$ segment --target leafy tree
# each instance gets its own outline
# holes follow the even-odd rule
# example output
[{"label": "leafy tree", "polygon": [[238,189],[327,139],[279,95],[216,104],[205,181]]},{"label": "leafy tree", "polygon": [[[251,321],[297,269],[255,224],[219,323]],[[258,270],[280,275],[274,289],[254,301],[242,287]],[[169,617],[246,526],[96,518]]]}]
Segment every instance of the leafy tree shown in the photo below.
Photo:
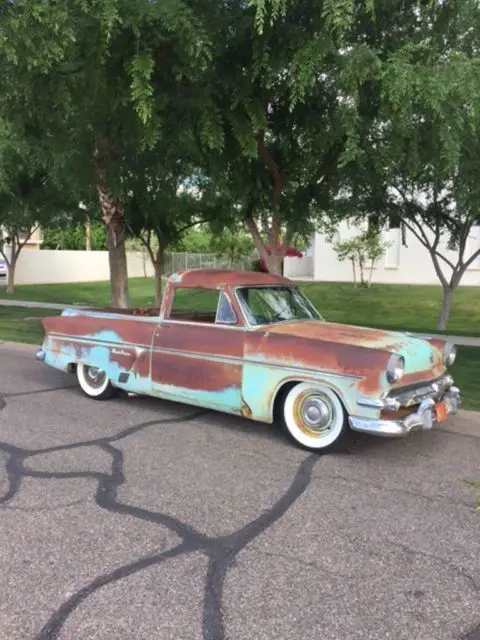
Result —
[{"label": "leafy tree", "polygon": [[[383,242],[381,234],[367,231],[365,231],[349,239],[334,244],[334,248],[339,261],[350,260],[352,264],[354,287],[357,287],[357,271],[359,275],[359,282],[361,287],[370,287],[374,268],[379,259],[384,255],[388,245]],[[365,277],[365,270],[368,269],[368,281]]]},{"label": "leafy tree", "polygon": [[81,201],[100,202],[102,220],[107,231],[113,306],[125,306],[129,304],[125,241],[126,234],[122,179],[126,172],[129,159],[145,148],[169,144],[163,138],[172,125],[183,124],[182,135],[175,142],[179,150],[183,143],[191,144],[193,127],[203,133],[208,127],[208,112],[199,95],[194,90],[209,58],[209,41],[203,24],[205,16],[214,19],[209,9],[216,4],[207,0],[202,5],[202,12],[188,0],[137,1],[113,0],[86,0],[81,3],[70,0],[60,3],[55,0],[17,0],[4,7],[0,27],[0,63],[3,71],[0,80],[0,108],[3,113],[14,114],[43,130],[45,141],[55,153],[52,169],[57,179]]},{"label": "leafy tree", "polygon": [[234,264],[252,256],[255,249],[250,235],[246,233],[243,225],[239,224],[237,228],[226,228],[213,232],[208,224],[206,223],[188,229],[176,243],[172,245],[171,249],[177,251],[202,254],[214,254],[219,257],[224,257]]},{"label": "leafy tree", "polygon": [[72,208],[72,204],[55,186],[49,174],[49,158],[39,144],[37,132],[16,128],[10,123],[0,120],[0,253],[7,262],[8,272],[7,293],[13,293],[17,263],[22,250],[33,234],[39,227],[52,221],[55,217]]},{"label": "leafy tree", "polygon": [[155,272],[155,296],[156,306],[160,305],[162,294],[162,280],[164,269],[165,253],[169,247],[179,242],[185,232],[212,219],[221,220],[223,210],[228,209],[229,199],[227,195],[221,195],[211,182],[193,168],[190,163],[178,159],[167,154],[160,159],[157,152],[151,151],[137,156],[136,163],[124,180],[125,196],[125,211],[128,230],[143,243],[151,259]]},{"label": "leafy tree", "polygon": [[[225,136],[220,154],[210,154],[207,165],[209,173],[231,193],[236,205],[232,210],[233,219],[242,221],[252,236],[256,249],[271,271],[279,273],[286,248],[295,234],[310,235],[327,205],[337,172],[337,167],[347,140],[345,109],[338,101],[338,89],[335,82],[339,55],[328,17],[330,2],[301,0],[295,3],[278,4],[256,2],[256,13],[245,9],[242,2],[230,3],[229,18],[217,37],[210,81],[213,87],[214,102]],[[306,80],[300,87],[294,80],[312,66],[313,82]]]},{"label": "leafy tree", "polygon": [[86,250],[103,251],[107,250],[107,242],[104,228],[100,221],[95,221],[90,224],[86,215],[84,221],[79,221],[70,218],[65,221],[60,221],[54,226],[42,227],[42,237],[43,235],[42,249],[65,250]]},{"label": "leafy tree", "polygon": [[253,255],[255,248],[251,236],[246,233],[240,224],[238,228],[226,229],[216,234],[212,234],[210,248],[211,246],[211,252],[215,253],[218,257],[222,257],[227,258],[233,264],[239,263],[249,258]]},{"label": "leafy tree", "polygon": [[205,254],[213,252],[212,243],[215,236],[211,232],[207,224],[201,223],[194,227],[192,227],[185,231],[171,246],[172,251],[184,252],[196,254]]},{"label": "leafy tree", "polygon": [[[467,0],[460,3],[411,3],[413,11],[408,19],[403,15],[376,14],[377,28],[367,38],[380,51],[367,81],[358,87],[356,79],[351,81],[365,116],[356,126],[358,143],[348,159],[344,192],[336,202],[337,214],[371,220],[372,226],[401,226],[415,236],[428,252],[443,289],[443,301],[438,322],[438,329],[446,329],[454,292],[467,269],[480,254],[478,248],[469,253],[468,239],[479,216],[478,205],[479,194],[477,161],[480,150],[480,67],[478,55],[480,42],[480,10],[478,3]],[[453,260],[448,252],[451,248],[457,252]],[[357,38],[364,25],[358,25]],[[384,53],[390,47],[391,54]]]}]

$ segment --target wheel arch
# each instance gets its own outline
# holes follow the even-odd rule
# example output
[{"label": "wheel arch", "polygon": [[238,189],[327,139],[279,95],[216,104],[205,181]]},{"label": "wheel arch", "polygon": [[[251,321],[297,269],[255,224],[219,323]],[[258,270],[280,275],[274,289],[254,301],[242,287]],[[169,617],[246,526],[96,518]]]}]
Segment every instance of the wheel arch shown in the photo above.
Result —
[{"label": "wheel arch", "polygon": [[270,421],[273,422],[277,419],[279,410],[281,410],[282,402],[290,390],[295,386],[304,383],[310,383],[314,385],[327,387],[335,393],[342,405],[347,416],[349,415],[348,408],[342,393],[338,386],[328,381],[318,379],[307,376],[296,376],[291,378],[285,379],[280,382],[275,389],[272,395],[273,400],[270,409]]}]

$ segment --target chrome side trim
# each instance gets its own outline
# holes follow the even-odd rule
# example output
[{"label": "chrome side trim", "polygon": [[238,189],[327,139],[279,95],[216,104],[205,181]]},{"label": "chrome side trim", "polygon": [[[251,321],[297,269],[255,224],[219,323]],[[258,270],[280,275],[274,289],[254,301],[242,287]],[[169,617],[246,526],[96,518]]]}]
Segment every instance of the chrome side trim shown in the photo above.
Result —
[{"label": "chrome side trim", "polygon": [[219,328],[231,330],[241,331],[245,331],[247,330],[245,326],[241,326],[225,323],[206,323],[191,321],[166,318],[159,324],[159,328],[167,325],[194,326],[208,328]]},{"label": "chrome side trim", "polygon": [[[306,368],[288,364],[279,364],[264,362],[258,360],[248,359],[240,357],[215,355],[189,351],[181,351],[162,347],[156,348],[143,344],[139,344],[127,342],[122,342],[121,345],[126,348],[144,349],[148,348],[154,353],[172,355],[216,362],[263,367],[291,371],[300,375],[303,373],[307,374],[322,375],[338,379],[358,380],[362,377],[349,374],[343,374],[325,371],[318,369]],[[120,343],[112,343],[104,340],[93,338],[73,338],[65,334],[55,333],[50,333],[49,337],[66,339],[71,343],[76,343],[89,345],[102,346],[113,350]]]},{"label": "chrome side trim", "polygon": [[114,312],[108,312],[93,310],[82,307],[66,307],[62,312],[61,317],[84,316],[90,316],[98,318],[103,318],[128,321],[129,320],[140,321],[144,323],[159,323],[160,319],[160,315],[152,316],[148,316],[129,314],[118,314]]}]

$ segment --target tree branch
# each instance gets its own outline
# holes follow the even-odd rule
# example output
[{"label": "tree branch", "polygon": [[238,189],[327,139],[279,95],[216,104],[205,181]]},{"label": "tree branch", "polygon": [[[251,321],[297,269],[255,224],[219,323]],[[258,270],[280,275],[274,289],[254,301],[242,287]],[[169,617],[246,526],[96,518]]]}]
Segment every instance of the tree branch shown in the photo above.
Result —
[{"label": "tree branch", "polygon": [[434,266],[435,271],[443,287],[446,288],[450,285],[447,280],[440,267],[436,253],[436,251],[432,249],[429,242],[424,242],[420,234],[412,226],[409,222],[405,221],[404,222],[405,225],[419,241],[429,252]]},{"label": "tree branch", "polygon": [[274,160],[272,155],[266,146],[265,141],[265,134],[263,130],[256,137],[257,147],[257,151],[260,157],[264,162],[271,175],[274,187],[273,194],[273,200],[275,205],[275,209],[280,210],[280,200],[283,187],[283,178],[282,178],[279,166]]},{"label": "tree branch", "polygon": [[263,258],[267,263],[268,259],[268,255],[265,244],[261,236],[255,221],[253,218],[251,211],[245,217],[245,223],[247,227],[251,234],[252,238],[261,258]]},{"label": "tree branch", "polygon": [[465,262],[463,266],[465,271],[466,271],[471,264],[479,257],[480,257],[480,249],[478,249],[478,250],[474,252],[470,258]]},{"label": "tree branch", "polygon": [[207,223],[216,219],[214,215],[211,217],[205,218],[195,222],[190,223],[179,229],[176,233],[176,235],[180,235],[189,229],[200,224],[202,224]]}]

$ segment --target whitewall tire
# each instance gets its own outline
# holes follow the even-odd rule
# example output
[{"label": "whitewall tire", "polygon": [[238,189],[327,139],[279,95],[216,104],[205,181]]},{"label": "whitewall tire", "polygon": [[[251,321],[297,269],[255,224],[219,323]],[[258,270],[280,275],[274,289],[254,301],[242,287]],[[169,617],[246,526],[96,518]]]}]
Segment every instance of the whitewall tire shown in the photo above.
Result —
[{"label": "whitewall tire", "polygon": [[337,448],[343,441],[348,432],[347,419],[346,413],[342,403],[335,392],[327,386],[313,383],[300,383],[291,388],[285,395],[281,409],[281,415],[284,428],[289,439],[299,446],[310,451],[325,452]]},{"label": "whitewall tire", "polygon": [[107,400],[114,396],[117,390],[111,383],[106,373],[100,369],[83,364],[77,364],[77,378],[82,391],[89,397],[98,400]]}]

